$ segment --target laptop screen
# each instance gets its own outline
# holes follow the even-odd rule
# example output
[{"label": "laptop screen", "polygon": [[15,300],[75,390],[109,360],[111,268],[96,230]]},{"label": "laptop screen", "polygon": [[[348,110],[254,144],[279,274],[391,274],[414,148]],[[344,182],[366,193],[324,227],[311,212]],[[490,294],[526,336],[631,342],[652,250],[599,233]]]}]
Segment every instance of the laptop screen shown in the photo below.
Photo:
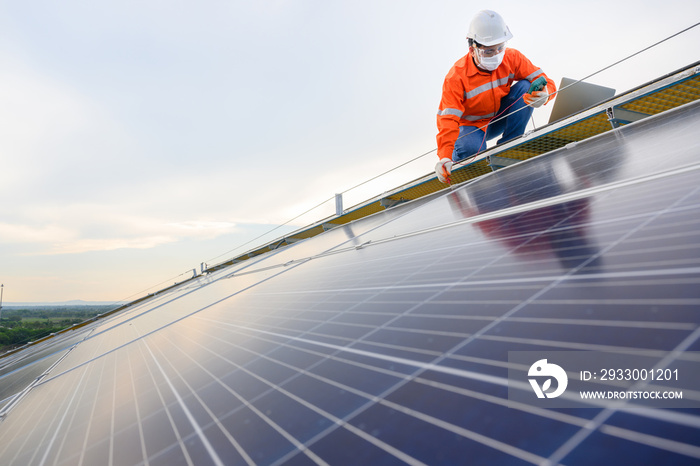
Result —
[{"label": "laptop screen", "polygon": [[615,89],[583,82],[576,82],[576,80],[569,78],[562,78],[559,88],[549,120],[550,123],[560,120],[595,105],[608,99],[615,95]]}]

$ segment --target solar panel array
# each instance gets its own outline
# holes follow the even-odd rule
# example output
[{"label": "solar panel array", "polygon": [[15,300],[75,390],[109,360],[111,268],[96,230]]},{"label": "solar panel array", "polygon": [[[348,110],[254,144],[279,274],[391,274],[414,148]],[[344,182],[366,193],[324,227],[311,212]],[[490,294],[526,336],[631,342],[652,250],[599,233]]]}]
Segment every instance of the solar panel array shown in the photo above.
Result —
[{"label": "solar panel array", "polygon": [[[700,459],[700,416],[697,409],[629,409],[629,405],[551,409],[508,399],[509,351],[580,351],[637,352],[657,361],[670,359],[697,373],[700,368],[700,141],[700,105],[691,104],[491,174],[467,184],[337,228],[310,239],[218,271],[156,297],[92,327],[79,344],[57,354],[62,359],[12,406],[0,424],[0,465],[147,464],[569,464],[697,464]],[[689,400],[700,401],[700,387],[681,387]]]}]

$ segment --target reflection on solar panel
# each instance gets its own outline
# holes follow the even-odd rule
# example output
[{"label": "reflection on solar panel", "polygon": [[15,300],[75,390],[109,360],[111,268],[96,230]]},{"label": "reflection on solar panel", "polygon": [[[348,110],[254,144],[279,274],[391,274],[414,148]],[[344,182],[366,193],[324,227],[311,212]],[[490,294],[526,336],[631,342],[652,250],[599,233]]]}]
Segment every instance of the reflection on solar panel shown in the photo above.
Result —
[{"label": "reflection on solar panel", "polygon": [[[634,400],[617,405],[552,409],[508,399],[509,351],[604,351],[623,354],[634,350],[650,359],[700,373],[700,159],[700,103],[693,103],[495,172],[464,185],[382,212],[193,280],[90,327],[81,342],[62,354],[52,371],[10,404],[0,426],[0,464],[348,464],[617,464],[697,464],[700,459],[700,415],[696,409],[630,408]],[[665,388],[680,388],[688,402],[700,402],[700,386],[675,387],[670,381]]]}]

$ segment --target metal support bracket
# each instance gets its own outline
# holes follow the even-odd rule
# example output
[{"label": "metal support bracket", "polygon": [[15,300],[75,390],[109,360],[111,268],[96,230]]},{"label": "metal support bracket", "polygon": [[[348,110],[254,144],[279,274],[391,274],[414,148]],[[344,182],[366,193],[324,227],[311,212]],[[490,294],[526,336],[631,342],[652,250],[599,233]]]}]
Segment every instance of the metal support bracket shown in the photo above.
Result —
[{"label": "metal support bracket", "polygon": [[283,238],[282,240],[274,244],[272,244],[269,246],[270,250],[275,250],[281,247],[287,246],[290,243],[288,243],[286,238]]},{"label": "metal support bracket", "polygon": [[487,163],[492,169],[494,171],[500,168],[506,167],[521,162],[521,160],[514,159],[505,157],[491,155],[487,157]]},{"label": "metal support bracket", "polygon": [[407,202],[409,200],[402,198],[398,199],[384,198],[379,200],[380,204],[383,208],[388,209],[397,205]]},{"label": "metal support bracket", "polygon": [[649,116],[649,114],[628,110],[620,107],[611,107],[606,110],[609,121],[614,129],[627,124],[640,120]]},{"label": "metal support bracket", "polygon": [[335,200],[336,216],[340,216],[339,217],[343,215],[343,204],[342,193],[338,194],[335,194]]}]

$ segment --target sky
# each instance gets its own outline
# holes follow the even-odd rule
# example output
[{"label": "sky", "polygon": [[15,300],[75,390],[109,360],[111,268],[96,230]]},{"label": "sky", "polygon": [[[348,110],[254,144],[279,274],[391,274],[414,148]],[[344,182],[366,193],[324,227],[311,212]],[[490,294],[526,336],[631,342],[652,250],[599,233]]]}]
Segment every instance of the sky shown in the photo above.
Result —
[{"label": "sky", "polygon": [[[503,16],[515,37],[507,45],[521,51],[558,84],[562,77],[581,79],[700,21],[700,1],[630,1],[548,2],[496,1],[485,3],[450,0],[220,0],[178,1],[0,0],[0,282],[7,302],[128,301],[191,276],[201,263],[215,264],[333,214],[333,200],[289,223],[285,222],[341,192],[346,208],[432,171],[436,162],[435,119],[445,73],[468,50],[465,37],[470,19],[479,9],[493,9]],[[700,26],[587,80],[622,92],[700,60]],[[422,155],[426,155],[362,187],[347,189]],[[534,126],[545,125],[552,104],[534,112]]]}]

